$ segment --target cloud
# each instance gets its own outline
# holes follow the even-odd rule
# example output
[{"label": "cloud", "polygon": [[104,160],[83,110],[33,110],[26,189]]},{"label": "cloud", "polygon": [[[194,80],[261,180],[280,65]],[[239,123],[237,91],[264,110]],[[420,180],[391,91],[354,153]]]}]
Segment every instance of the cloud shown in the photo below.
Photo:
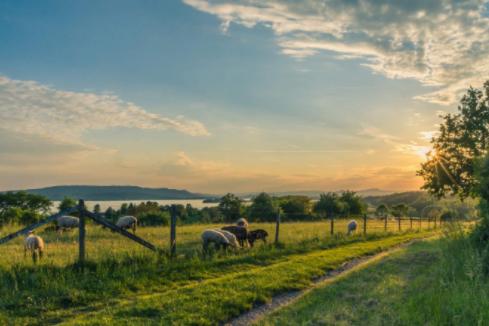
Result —
[{"label": "cloud", "polygon": [[217,16],[222,22],[221,28],[227,32],[232,23],[250,28],[261,25],[271,29],[277,37],[277,42],[284,54],[301,59],[322,52],[336,53],[339,60],[360,59],[362,64],[375,72],[390,78],[407,78],[416,79],[426,86],[437,87],[434,91],[418,95],[416,99],[444,105],[454,103],[462,91],[471,85],[480,86],[489,74],[489,20],[487,0],[436,0],[414,1],[362,0],[288,1],[284,0],[264,1],[247,0],[235,1],[211,0],[182,0],[187,4],[198,10]]},{"label": "cloud", "polygon": [[84,132],[88,130],[121,127],[149,130],[173,130],[193,136],[203,136],[210,134],[202,123],[182,117],[170,118],[147,111],[133,103],[124,101],[114,95],[63,91],[32,81],[13,80],[0,75],[0,129],[14,133],[40,137],[60,143],[82,144],[81,137]]}]

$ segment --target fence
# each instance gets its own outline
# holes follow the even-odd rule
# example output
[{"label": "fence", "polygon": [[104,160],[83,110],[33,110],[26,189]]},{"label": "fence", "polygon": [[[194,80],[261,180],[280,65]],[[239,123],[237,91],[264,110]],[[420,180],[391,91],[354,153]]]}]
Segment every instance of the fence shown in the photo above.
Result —
[{"label": "fence", "polygon": [[[138,236],[118,227],[104,218],[102,215],[91,212],[86,209],[82,200],[78,204],[75,208],[50,216],[44,220],[14,232],[0,239],[0,245],[9,242],[17,237],[51,222],[64,215],[78,214],[80,220],[77,239],[73,238],[71,244],[67,243],[62,244],[74,249],[73,241],[77,240],[77,255],[76,260],[83,265],[87,256],[87,249],[93,256],[97,255],[102,256],[102,250],[98,248],[99,244],[96,239],[108,239],[116,244],[108,249],[117,248],[121,251],[129,251],[127,243],[116,239],[119,234],[122,238],[152,251],[167,249],[169,258],[179,255],[195,255],[200,251],[201,245],[200,233],[204,230],[210,228],[222,228],[222,224],[206,225],[191,225],[177,226],[178,211],[172,206],[170,210],[171,218],[169,227],[146,227],[138,229]],[[266,230],[272,243],[290,244],[322,240],[347,232],[347,224],[352,219],[331,219],[309,222],[283,222],[281,215],[277,213],[275,223],[251,223],[250,229],[262,229]],[[355,219],[357,223],[356,234],[368,235],[376,233],[395,232],[439,227],[441,222],[437,219],[419,218],[370,218],[365,215]],[[94,229],[90,226],[90,237],[87,237],[86,229],[88,220],[114,231],[114,235],[110,235],[101,229]]]}]

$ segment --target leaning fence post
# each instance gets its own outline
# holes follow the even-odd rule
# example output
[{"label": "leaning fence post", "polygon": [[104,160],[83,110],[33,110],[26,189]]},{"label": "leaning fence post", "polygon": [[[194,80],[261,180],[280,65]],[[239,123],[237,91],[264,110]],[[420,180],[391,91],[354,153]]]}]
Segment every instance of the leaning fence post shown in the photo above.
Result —
[{"label": "leaning fence post", "polygon": [[170,255],[171,257],[175,257],[176,253],[176,218],[177,220],[176,212],[176,208],[174,204],[170,208],[170,213],[171,217],[170,224]]},{"label": "leaning fence post", "polygon": [[330,233],[332,237],[334,234],[334,218],[335,217],[331,216],[330,221]]},{"label": "leaning fence post", "polygon": [[280,223],[280,212],[278,211],[276,215],[276,219],[275,236],[275,244],[277,245],[279,243],[279,239]]},{"label": "leaning fence post", "polygon": [[84,201],[80,199],[78,204],[79,220],[79,263],[82,267],[83,266],[85,262],[85,236],[86,232],[85,227],[85,213],[84,215],[85,206]]},{"label": "leaning fence post", "polygon": [[364,214],[363,219],[363,233],[365,237],[367,233],[367,214]]}]

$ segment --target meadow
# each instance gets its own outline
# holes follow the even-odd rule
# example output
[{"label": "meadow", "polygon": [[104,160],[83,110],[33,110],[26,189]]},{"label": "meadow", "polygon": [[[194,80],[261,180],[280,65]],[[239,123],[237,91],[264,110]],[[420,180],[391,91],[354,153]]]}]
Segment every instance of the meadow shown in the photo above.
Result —
[{"label": "meadow", "polygon": [[339,278],[335,283],[317,288],[307,294],[291,305],[275,312],[260,321],[259,325],[350,325],[354,324],[369,325],[487,325],[489,321],[489,292],[487,266],[487,251],[479,251],[474,245],[467,230],[459,229],[446,232],[444,236],[430,241],[418,242],[343,278]]},{"label": "meadow", "polygon": [[[222,225],[185,225],[177,227],[177,258],[169,259],[165,250],[156,253],[96,225],[89,224],[87,228],[87,262],[83,271],[75,264],[78,253],[77,230],[57,237],[56,233],[39,230],[47,245],[46,256],[35,266],[29,256],[25,259],[21,239],[16,239],[0,248],[0,321],[12,321],[16,324],[77,323],[89,323],[93,321],[103,324],[118,324],[126,320],[145,323],[151,320],[181,324],[213,324],[226,320],[282,291],[305,287],[311,279],[346,261],[366,254],[370,254],[411,239],[428,236],[437,231],[427,230],[428,224],[424,222],[421,230],[409,230],[409,221],[403,221],[402,232],[397,232],[397,221],[389,221],[389,232],[384,232],[384,222],[380,220],[368,220],[368,235],[363,237],[361,225],[356,235],[345,237],[347,220],[337,220],[335,224],[336,235],[330,236],[329,221],[301,223],[282,223],[280,229],[280,243],[276,246],[272,244],[276,224],[270,223],[251,224],[250,229],[263,228],[271,234],[268,245],[259,243],[252,249],[244,249],[237,252],[215,253],[210,257],[202,258],[200,235],[203,229],[220,227]],[[137,234],[160,248],[169,249],[169,227],[142,227],[137,230]],[[10,226],[1,230],[2,235],[15,230],[17,226]]]}]

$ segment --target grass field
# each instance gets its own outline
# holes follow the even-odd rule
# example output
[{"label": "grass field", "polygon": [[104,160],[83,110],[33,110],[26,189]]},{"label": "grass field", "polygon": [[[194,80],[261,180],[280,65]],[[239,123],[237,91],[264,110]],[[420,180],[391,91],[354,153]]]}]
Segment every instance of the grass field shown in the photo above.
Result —
[{"label": "grass field", "polygon": [[[273,295],[282,291],[306,286],[312,278],[348,260],[365,254],[372,253],[410,239],[430,235],[433,231],[416,231],[399,234],[383,233],[383,221],[382,227],[365,237],[359,234],[349,237],[339,234],[329,237],[329,223],[282,223],[281,228],[281,239],[283,243],[278,247],[258,244],[253,250],[242,250],[237,253],[222,253],[203,260],[200,251],[200,232],[206,228],[219,226],[197,225],[179,227],[177,236],[179,257],[171,262],[164,254],[156,254],[115,234],[96,226],[90,225],[87,230],[87,242],[88,260],[85,270],[81,272],[74,264],[77,254],[77,232],[63,235],[56,242],[56,234],[40,233],[47,241],[47,255],[40,264],[34,266],[30,258],[24,259],[21,238],[0,247],[0,321],[13,321],[17,324],[43,324],[56,322],[118,324],[130,321],[145,323],[150,322],[185,324],[213,324],[230,318],[251,307],[254,303],[266,301]],[[139,228],[138,234],[158,246],[168,247],[168,228]],[[252,228],[264,228],[273,233],[274,224],[259,224]],[[337,221],[336,230],[346,229],[346,221]],[[397,229],[397,223],[391,222],[392,229]]]},{"label": "grass field", "polygon": [[489,324],[489,289],[487,277],[482,271],[483,257],[479,256],[464,234],[454,233],[441,239],[416,243],[393,254],[383,260],[338,280],[337,282],[313,290],[293,304],[270,315],[258,324],[263,326],[276,325],[485,325]]}]

